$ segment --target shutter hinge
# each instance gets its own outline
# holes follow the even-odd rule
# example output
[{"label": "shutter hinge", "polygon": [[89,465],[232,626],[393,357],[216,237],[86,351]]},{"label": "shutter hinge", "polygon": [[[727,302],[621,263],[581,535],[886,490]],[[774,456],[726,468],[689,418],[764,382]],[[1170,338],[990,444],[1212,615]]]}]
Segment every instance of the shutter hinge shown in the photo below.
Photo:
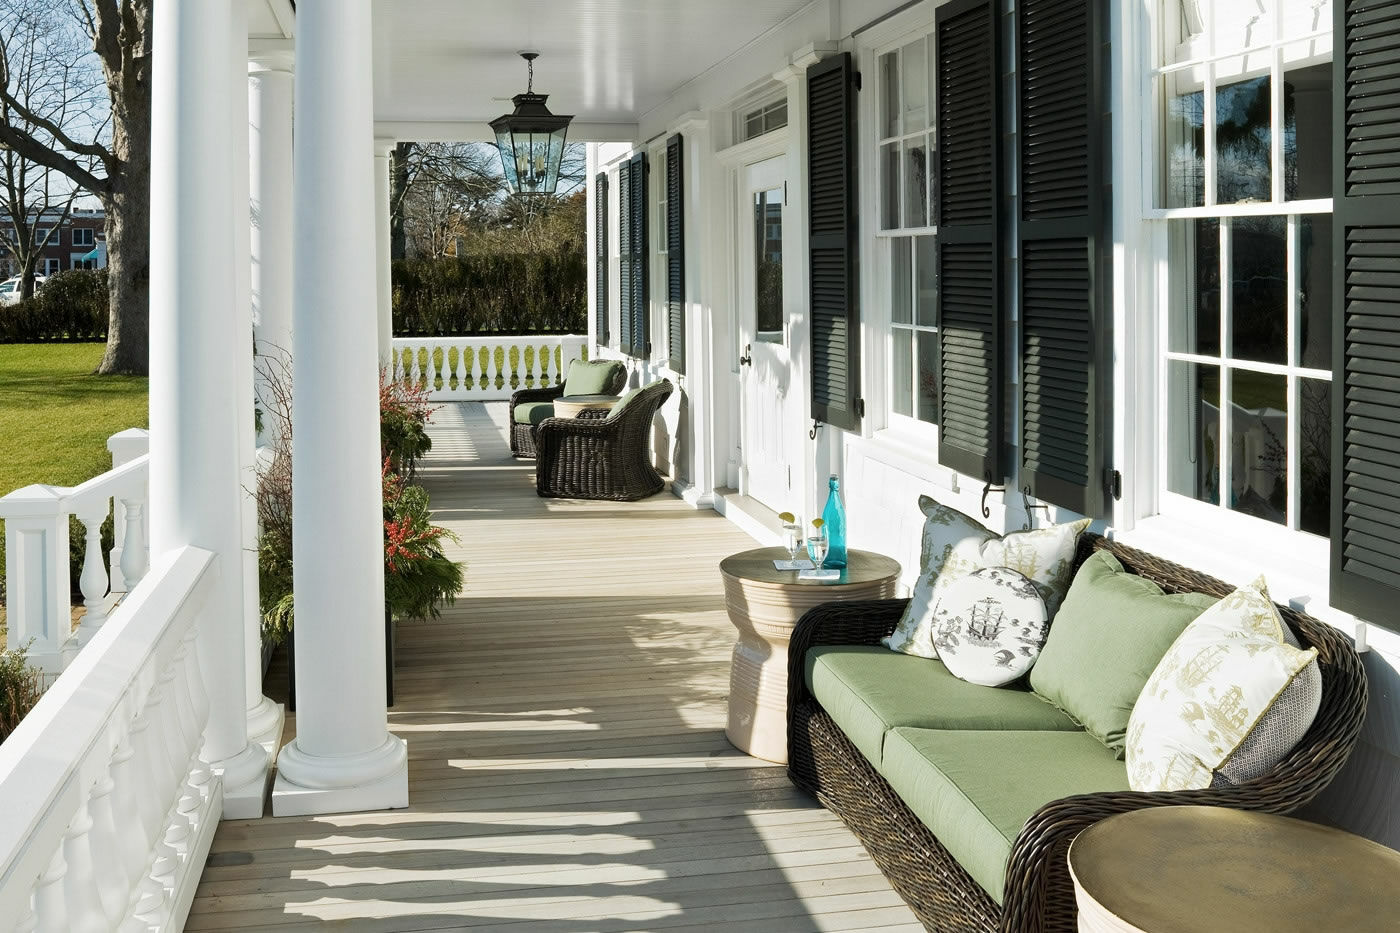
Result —
[{"label": "shutter hinge", "polygon": [[1115,501],[1122,499],[1122,477],[1120,471],[1110,468],[1106,468],[1104,474],[1104,484],[1105,488],[1111,495]]},{"label": "shutter hinge", "polygon": [[863,418],[865,415],[865,402],[863,398],[857,398],[855,401],[854,407],[856,415]]},{"label": "shutter hinge", "polygon": [[861,91],[863,86],[862,75],[860,71],[854,71],[852,74],[853,83],[857,92]]}]

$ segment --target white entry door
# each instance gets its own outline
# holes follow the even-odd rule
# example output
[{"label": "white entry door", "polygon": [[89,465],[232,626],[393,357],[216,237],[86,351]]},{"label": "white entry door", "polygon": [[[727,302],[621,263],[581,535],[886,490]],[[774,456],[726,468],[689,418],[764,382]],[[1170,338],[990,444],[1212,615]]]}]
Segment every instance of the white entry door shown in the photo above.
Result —
[{"label": "white entry door", "polygon": [[777,157],[743,168],[739,194],[736,269],[740,364],[741,490],[776,511],[796,511],[800,505],[793,500],[785,411],[791,386],[789,317],[784,298],[784,266],[793,259],[784,253],[786,214],[785,158]]}]

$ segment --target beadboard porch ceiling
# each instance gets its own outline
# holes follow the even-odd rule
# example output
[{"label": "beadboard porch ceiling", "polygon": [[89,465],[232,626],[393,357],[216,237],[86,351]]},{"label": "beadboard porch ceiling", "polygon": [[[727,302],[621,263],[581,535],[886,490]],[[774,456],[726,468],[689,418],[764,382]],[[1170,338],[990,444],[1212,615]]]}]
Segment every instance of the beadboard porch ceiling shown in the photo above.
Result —
[{"label": "beadboard porch ceiling", "polygon": [[809,0],[515,0],[375,0],[374,15],[376,121],[381,125],[416,125],[415,138],[426,138],[438,123],[441,138],[488,138],[486,123],[511,109],[510,96],[525,90],[526,68],[516,53],[527,48],[542,53],[536,64],[536,90],[547,95],[553,112],[576,115],[569,137],[579,141],[614,141],[634,139],[636,122],[692,78],[712,69],[756,39],[809,7]]}]

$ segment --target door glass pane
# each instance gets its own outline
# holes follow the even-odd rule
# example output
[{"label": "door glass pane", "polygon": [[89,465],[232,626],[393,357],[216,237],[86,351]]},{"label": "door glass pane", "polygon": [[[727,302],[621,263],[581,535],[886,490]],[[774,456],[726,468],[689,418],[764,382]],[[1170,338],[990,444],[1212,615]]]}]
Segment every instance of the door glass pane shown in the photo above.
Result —
[{"label": "door glass pane", "polygon": [[928,225],[927,154],[924,138],[904,143],[904,191],[905,197],[904,226],[909,227],[922,227]]},{"label": "door glass pane", "polygon": [[1287,520],[1287,436],[1287,376],[1241,370],[1233,370],[1231,377],[1230,507],[1234,510],[1282,524]]},{"label": "door glass pane", "polygon": [[920,39],[904,47],[902,51],[903,115],[902,131],[906,134],[927,128],[928,122],[928,106],[925,45],[924,40]]},{"label": "door glass pane", "polygon": [[1328,380],[1299,379],[1299,458],[1300,504],[1299,527],[1304,531],[1325,537],[1330,536],[1331,486],[1331,384]]},{"label": "door glass pane", "polygon": [[1219,504],[1219,441],[1220,433],[1219,400],[1220,384],[1218,367],[1173,360],[1168,363],[1168,406],[1167,485],[1169,490],[1208,503]]},{"label": "door glass pane", "polygon": [[1204,157],[1203,92],[1197,87],[1192,89],[1190,72],[1171,73],[1163,77],[1165,109],[1163,131],[1164,164],[1162,182],[1166,207],[1188,207],[1204,205]]},{"label": "door glass pane", "polygon": [[1170,291],[1169,308],[1169,347],[1171,351],[1216,356],[1220,353],[1220,221],[1213,218],[1172,220],[1168,222]]},{"label": "door glass pane", "polygon": [[938,336],[936,332],[923,331],[918,334],[918,380],[917,417],[921,420],[931,423],[938,423],[938,387],[937,378]]},{"label": "door glass pane", "polygon": [[1300,362],[1305,368],[1332,369],[1332,325],[1333,315],[1332,292],[1332,219],[1330,215],[1303,215],[1298,218],[1298,289]]},{"label": "door glass pane", "polygon": [[1332,65],[1328,63],[1288,70],[1284,76],[1284,180],[1285,198],[1289,200],[1332,197]]},{"label": "door glass pane", "polygon": [[1267,201],[1272,199],[1271,144],[1271,80],[1264,76],[1233,83],[1220,83],[1216,89],[1215,125],[1216,141],[1217,200],[1220,204]]},{"label": "door glass pane", "polygon": [[1284,217],[1237,217],[1229,221],[1231,256],[1230,268],[1232,311],[1231,357],[1282,364],[1288,362],[1287,306],[1288,281],[1286,237],[1287,223]]},{"label": "door glass pane", "polygon": [[897,324],[910,324],[912,319],[912,308],[911,237],[891,238],[891,321]]},{"label": "door glass pane", "polygon": [[755,194],[756,288],[756,339],[761,342],[782,343],[784,338],[783,263],[783,190],[779,188]]},{"label": "door glass pane", "polygon": [[937,322],[937,287],[936,238],[931,236],[923,236],[915,239],[916,287],[915,305],[917,323],[924,326],[935,326]]},{"label": "door glass pane", "polygon": [[913,332],[904,328],[897,327],[892,329],[893,342],[892,365],[893,374],[892,383],[892,408],[895,413],[908,416],[913,415]]},{"label": "door glass pane", "polygon": [[881,148],[881,228],[887,230],[899,227],[900,191],[900,144],[890,143]]}]

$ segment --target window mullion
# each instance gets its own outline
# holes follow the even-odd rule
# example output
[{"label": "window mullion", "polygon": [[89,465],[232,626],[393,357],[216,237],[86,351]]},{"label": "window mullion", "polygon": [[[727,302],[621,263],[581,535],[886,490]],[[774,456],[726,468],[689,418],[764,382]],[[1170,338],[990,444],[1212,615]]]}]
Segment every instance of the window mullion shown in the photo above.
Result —
[{"label": "window mullion", "polygon": [[1218,434],[1219,438],[1218,465],[1220,506],[1230,508],[1233,483],[1231,458],[1233,425],[1231,419],[1233,370],[1229,365],[1232,343],[1233,293],[1230,276],[1232,264],[1233,223],[1228,219],[1222,219],[1219,225],[1220,251],[1219,281],[1220,285],[1220,345]]},{"label": "window mullion", "polygon": [[1216,115],[1216,93],[1215,68],[1214,63],[1204,66],[1204,81],[1202,97],[1203,150],[1204,167],[1203,176],[1203,206],[1214,206],[1217,201]]},{"label": "window mullion", "polygon": [[1283,52],[1281,46],[1273,49],[1271,53],[1271,78],[1270,82],[1271,128],[1270,160],[1271,164],[1271,198],[1274,203],[1282,203],[1285,199],[1284,119],[1285,115],[1283,69],[1282,64]]}]

